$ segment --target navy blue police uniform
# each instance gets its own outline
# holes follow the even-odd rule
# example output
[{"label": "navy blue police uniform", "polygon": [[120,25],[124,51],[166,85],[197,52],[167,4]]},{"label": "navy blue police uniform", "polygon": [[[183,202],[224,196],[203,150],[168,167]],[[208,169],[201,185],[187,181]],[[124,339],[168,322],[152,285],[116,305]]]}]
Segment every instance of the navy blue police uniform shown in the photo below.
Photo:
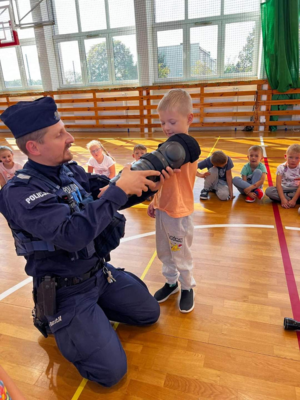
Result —
[{"label": "navy blue police uniform", "polygon": [[[29,160],[19,172],[0,190],[0,211],[6,219],[15,238],[17,252],[24,255],[26,259],[26,273],[34,278],[35,290],[47,276],[55,280],[56,291],[54,312],[45,316],[49,328],[54,335],[59,349],[65,358],[73,363],[83,377],[109,387],[115,384],[123,377],[127,370],[126,356],[119,339],[111,325],[110,320],[133,325],[148,325],[156,322],[160,312],[159,305],[149,292],[145,284],[136,276],[122,269],[118,269],[103,260],[95,251],[94,240],[112,221],[116,211],[144,200],[150,193],[145,193],[142,197],[132,196],[128,199],[127,195],[117,186],[111,184],[99,200],[97,196],[100,188],[106,186],[109,182],[108,178],[86,173],[75,161],[57,166],[46,166]],[[47,117],[50,106],[56,105],[51,98],[50,104],[45,104],[45,110],[34,111],[38,114],[43,111],[45,121],[38,125],[40,129],[55,123]],[[4,118],[2,113],[1,119],[14,131],[20,132]],[[65,203],[63,197],[71,195],[74,201]]]}]

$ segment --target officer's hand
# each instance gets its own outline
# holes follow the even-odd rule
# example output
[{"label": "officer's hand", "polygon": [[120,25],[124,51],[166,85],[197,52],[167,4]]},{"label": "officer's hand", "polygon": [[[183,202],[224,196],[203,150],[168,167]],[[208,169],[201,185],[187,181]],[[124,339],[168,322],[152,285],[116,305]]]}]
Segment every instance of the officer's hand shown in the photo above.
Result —
[{"label": "officer's hand", "polygon": [[108,189],[109,185],[108,185],[104,187],[99,189],[100,192],[97,197],[99,198],[104,194],[107,189]]},{"label": "officer's hand", "polygon": [[173,169],[169,167],[167,167],[166,170],[162,170],[162,172],[160,176],[160,181],[156,182],[155,183],[156,188],[151,190],[156,191],[160,189],[164,183],[165,180],[170,179],[173,175],[181,172],[181,170],[179,169]]},{"label": "officer's hand", "polygon": [[155,210],[153,202],[151,202],[148,207],[147,212],[148,216],[152,217],[150,218],[155,218]]},{"label": "officer's hand", "polygon": [[159,176],[161,172],[157,171],[148,170],[144,171],[133,171],[129,168],[131,168],[131,164],[127,164],[124,168],[122,172],[121,176],[116,182],[116,186],[120,187],[127,195],[134,195],[141,196],[143,191],[146,192],[150,189],[151,191],[155,191],[156,183],[146,178],[152,176]]}]

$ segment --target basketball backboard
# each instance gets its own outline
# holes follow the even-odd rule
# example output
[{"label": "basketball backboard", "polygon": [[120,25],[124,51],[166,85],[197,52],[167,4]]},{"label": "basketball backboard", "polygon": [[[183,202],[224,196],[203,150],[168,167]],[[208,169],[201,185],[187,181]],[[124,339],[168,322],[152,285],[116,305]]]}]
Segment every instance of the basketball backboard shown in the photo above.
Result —
[{"label": "basketball backboard", "polygon": [[53,14],[52,0],[0,0],[0,8],[8,3],[12,14],[12,24],[15,30],[17,28],[23,29],[51,25],[55,24]]},{"label": "basketball backboard", "polygon": [[12,10],[10,5],[3,5],[2,7],[0,2],[0,47],[3,47],[19,45],[19,41],[17,32],[12,28],[14,28],[13,19],[13,15]]}]

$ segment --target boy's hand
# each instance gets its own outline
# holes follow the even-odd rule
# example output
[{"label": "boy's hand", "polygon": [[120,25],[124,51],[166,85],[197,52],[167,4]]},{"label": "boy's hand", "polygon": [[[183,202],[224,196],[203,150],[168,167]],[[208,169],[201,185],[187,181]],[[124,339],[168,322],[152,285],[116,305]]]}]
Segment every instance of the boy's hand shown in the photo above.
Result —
[{"label": "boy's hand", "polygon": [[289,206],[290,208],[294,208],[296,204],[296,200],[292,199],[288,201]]},{"label": "boy's hand", "polygon": [[165,180],[168,179],[170,179],[173,175],[181,172],[181,170],[179,169],[172,169],[171,167],[167,167],[166,170],[162,170],[162,172],[160,176],[160,181],[156,182],[155,183],[155,188],[150,190],[156,191],[160,189],[163,185]]},{"label": "boy's hand", "polygon": [[148,207],[147,212],[148,216],[152,217],[150,218],[155,218],[155,210],[153,202],[151,202]]},{"label": "boy's hand", "polygon": [[210,172],[206,172],[202,174],[202,173],[197,172],[196,175],[196,176],[201,178],[205,178],[210,175]]},{"label": "boy's hand", "polygon": [[122,172],[121,177],[116,182],[116,186],[120,187],[127,195],[134,195],[141,196],[143,191],[146,192],[150,189],[152,191],[156,191],[156,183],[146,178],[152,176],[159,176],[161,172],[157,171],[148,170],[142,171],[133,171],[129,168],[131,168],[131,164],[127,164],[124,168]]},{"label": "boy's hand", "polygon": [[281,200],[281,206],[286,209],[290,208],[289,201],[285,198]]},{"label": "boy's hand", "polygon": [[[251,193],[251,187],[250,186],[246,188],[245,187],[244,192],[247,196],[248,195]],[[249,197],[251,197],[250,195]]]}]

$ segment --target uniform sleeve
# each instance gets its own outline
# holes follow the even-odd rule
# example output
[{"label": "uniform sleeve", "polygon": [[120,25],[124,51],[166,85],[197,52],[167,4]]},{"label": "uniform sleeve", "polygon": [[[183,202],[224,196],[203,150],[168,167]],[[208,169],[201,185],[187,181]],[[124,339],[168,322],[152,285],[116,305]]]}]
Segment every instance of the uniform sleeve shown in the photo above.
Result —
[{"label": "uniform sleeve", "polygon": [[71,252],[78,251],[83,248],[89,243],[105,229],[111,221],[115,212],[123,205],[127,202],[127,196],[121,189],[115,186],[110,186],[102,197],[86,205],[84,210],[71,214],[68,204],[59,203],[56,196],[47,192],[39,191],[35,188],[30,188],[29,185],[20,187],[11,187],[2,194],[8,214],[7,219],[39,239],[49,242],[64,250]]},{"label": "uniform sleeve", "polygon": [[206,158],[206,159],[198,163],[198,169],[202,170],[203,169],[207,168],[208,169],[212,167],[213,166],[210,160],[210,158]]}]

